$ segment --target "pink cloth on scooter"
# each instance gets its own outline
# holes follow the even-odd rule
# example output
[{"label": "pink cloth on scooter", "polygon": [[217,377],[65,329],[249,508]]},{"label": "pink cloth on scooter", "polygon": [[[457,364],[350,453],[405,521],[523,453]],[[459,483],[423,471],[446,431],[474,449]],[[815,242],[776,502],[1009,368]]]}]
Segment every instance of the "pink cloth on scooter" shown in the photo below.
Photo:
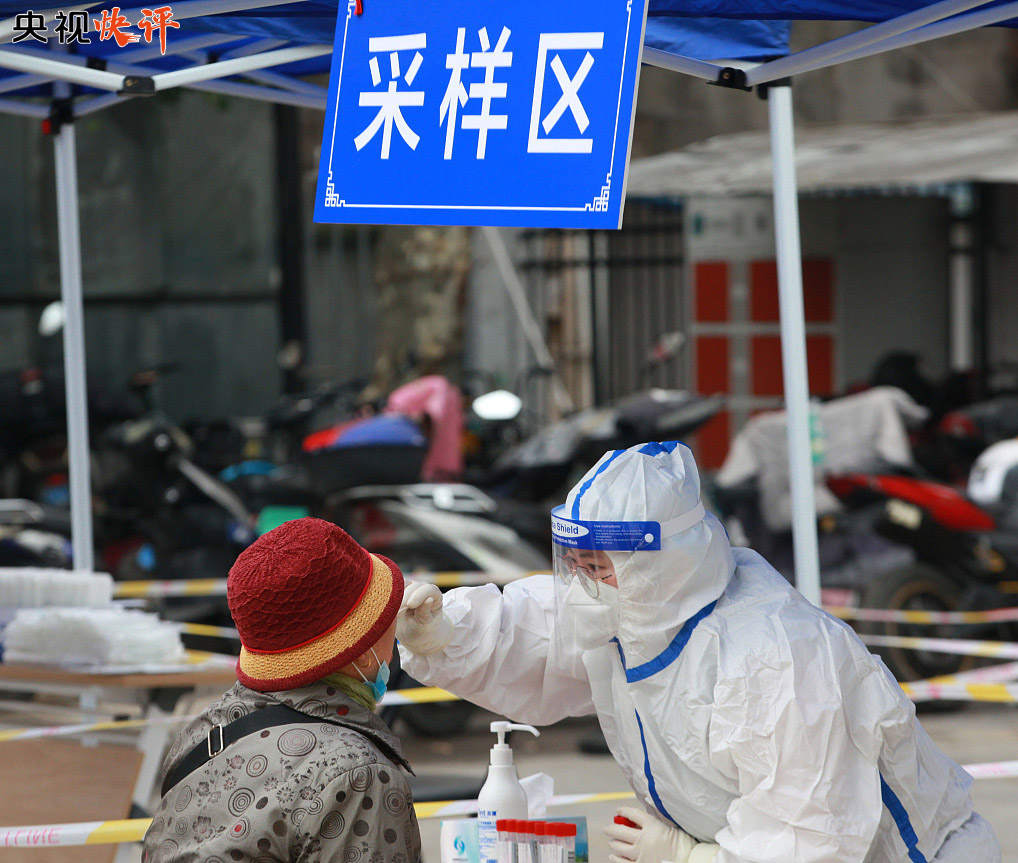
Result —
[{"label": "pink cloth on scooter", "polygon": [[443,376],[431,374],[396,389],[389,396],[385,409],[386,413],[401,413],[419,419],[424,415],[431,419],[431,433],[429,447],[422,470],[422,478],[427,481],[445,480],[459,477],[463,469],[461,442],[464,425],[461,391]]}]

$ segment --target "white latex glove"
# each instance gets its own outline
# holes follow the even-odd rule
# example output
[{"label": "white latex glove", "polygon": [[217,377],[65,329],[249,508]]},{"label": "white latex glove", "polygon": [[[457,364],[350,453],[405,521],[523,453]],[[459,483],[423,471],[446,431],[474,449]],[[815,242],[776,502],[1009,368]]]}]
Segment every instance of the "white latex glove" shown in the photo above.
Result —
[{"label": "white latex glove", "polygon": [[609,863],[683,863],[689,863],[690,853],[698,843],[687,834],[643,810],[630,807],[622,807],[617,813],[640,826],[635,828],[613,823],[604,828],[609,840]]},{"label": "white latex glove", "polygon": [[440,651],[450,642],[452,635],[452,623],[442,609],[443,600],[441,590],[433,584],[406,581],[401,606],[396,618],[396,637],[402,646],[416,655],[429,655]]},{"label": "white latex glove", "polygon": [[711,863],[720,849],[720,845],[713,843],[698,843],[690,853],[687,863]]}]

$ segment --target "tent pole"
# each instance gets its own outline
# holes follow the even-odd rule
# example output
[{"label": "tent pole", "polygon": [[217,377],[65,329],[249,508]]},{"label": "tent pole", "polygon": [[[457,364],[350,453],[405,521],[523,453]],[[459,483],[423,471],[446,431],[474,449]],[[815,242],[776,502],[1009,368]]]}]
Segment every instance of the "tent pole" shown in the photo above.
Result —
[{"label": "tent pole", "polygon": [[74,122],[63,122],[54,137],[61,285],[61,293],[65,316],[63,335],[69,474],[73,559],[75,572],[90,572],[94,570],[85,358],[81,258]]},{"label": "tent pole", "polygon": [[784,388],[786,402],[788,459],[791,485],[792,517],[796,586],[802,595],[816,605],[820,605],[820,587],[813,465],[809,423],[809,400],[798,206],[795,166],[792,95],[790,81],[767,87],[773,168],[773,184]]},{"label": "tent pole", "polygon": [[950,199],[951,221],[949,232],[950,246],[949,290],[950,300],[950,367],[952,371],[969,371],[975,366],[973,349],[975,277],[975,226],[972,188],[967,184],[961,184],[954,189]]}]

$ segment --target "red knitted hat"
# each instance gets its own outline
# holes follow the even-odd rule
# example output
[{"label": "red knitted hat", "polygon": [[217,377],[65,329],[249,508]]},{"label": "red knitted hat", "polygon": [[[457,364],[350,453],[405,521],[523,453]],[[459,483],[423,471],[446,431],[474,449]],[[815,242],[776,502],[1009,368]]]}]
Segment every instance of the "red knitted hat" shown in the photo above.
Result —
[{"label": "red knitted hat", "polygon": [[397,566],[386,558],[370,554],[338,526],[317,518],[304,518],[287,522],[261,536],[236,559],[227,579],[228,604],[242,642],[236,677],[247,686],[258,691],[276,691],[304,686],[341,668],[368,650],[386,632],[399,610],[404,588],[403,576]]}]

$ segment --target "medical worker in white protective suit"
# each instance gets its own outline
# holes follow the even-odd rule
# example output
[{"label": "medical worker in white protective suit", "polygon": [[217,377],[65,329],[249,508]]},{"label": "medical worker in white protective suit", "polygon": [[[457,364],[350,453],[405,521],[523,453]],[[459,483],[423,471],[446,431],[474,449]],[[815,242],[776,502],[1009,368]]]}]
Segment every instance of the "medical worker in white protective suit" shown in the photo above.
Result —
[{"label": "medical worker in white protective suit", "polygon": [[914,709],[883,664],[870,654],[848,626],[810,605],[754,551],[730,548],[723,526],[702,508],[697,470],[689,450],[679,443],[653,444],[607,453],[574,489],[555,515],[556,567],[569,581],[539,575],[510,583],[501,594],[494,586],[456,589],[443,596],[431,585],[408,586],[396,628],[403,667],[416,678],[524,723],[549,724],[565,717],[596,713],[611,751],[635,792],[640,807],[622,810],[638,827],[608,826],[613,863],[850,863],[999,863],[1001,853],[990,824],[973,812],[969,776],[935,746],[916,720]]}]

